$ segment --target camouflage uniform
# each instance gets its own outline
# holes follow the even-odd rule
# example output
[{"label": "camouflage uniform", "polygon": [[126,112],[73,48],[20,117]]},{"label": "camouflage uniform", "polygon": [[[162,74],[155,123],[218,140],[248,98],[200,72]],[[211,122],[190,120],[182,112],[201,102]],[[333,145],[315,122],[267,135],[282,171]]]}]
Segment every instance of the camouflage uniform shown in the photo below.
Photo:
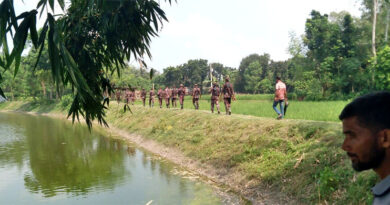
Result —
[{"label": "camouflage uniform", "polygon": [[164,89],[165,95],[164,99],[165,97],[166,107],[169,108],[170,108],[170,103],[171,89],[170,90],[167,86],[165,90]]},{"label": "camouflage uniform", "polygon": [[172,107],[176,107],[175,108],[177,107],[177,102],[178,90],[175,86],[172,90],[171,101],[172,99]]},{"label": "camouflage uniform", "polygon": [[144,108],[145,107],[146,97],[147,93],[146,93],[145,89],[142,89],[141,94],[141,96],[140,96],[142,100],[143,104]]},{"label": "camouflage uniform", "polygon": [[132,92],[128,90],[125,91],[125,96],[126,104],[128,104],[131,100],[132,96]]},{"label": "camouflage uniform", "polygon": [[196,84],[195,87],[194,86],[192,95],[193,99],[193,104],[196,110],[200,109],[199,108],[199,100],[201,93],[200,88],[196,87],[198,86]]},{"label": "camouflage uniform", "polygon": [[149,107],[153,107],[154,105],[154,98],[155,94],[154,90],[150,90],[149,93]]},{"label": "camouflage uniform", "polygon": [[131,91],[131,96],[130,97],[132,105],[134,105],[134,103],[136,98],[135,94],[135,90],[133,91]]},{"label": "camouflage uniform", "polygon": [[162,103],[163,95],[164,91],[160,88],[158,91],[157,96],[158,96],[159,104],[160,108],[162,108]]},{"label": "camouflage uniform", "polygon": [[115,95],[116,98],[118,105],[121,99],[121,93],[120,89],[117,89],[116,93],[115,94]]},{"label": "camouflage uniform", "polygon": [[181,107],[182,110],[184,105],[184,102],[185,92],[186,94],[185,89],[182,84],[181,86],[180,84],[180,88],[178,90],[179,100]]},{"label": "camouflage uniform", "polygon": [[214,83],[212,88],[210,88],[211,96],[211,110],[213,114],[214,112],[214,105],[216,105],[218,113],[219,115],[220,113],[219,99],[220,93],[220,89],[218,85],[218,84]]},{"label": "camouflage uniform", "polygon": [[232,86],[229,81],[226,81],[226,82],[223,87],[222,91],[224,96],[224,101],[226,113],[227,114],[231,115],[231,101],[233,97],[234,99],[234,91]]}]

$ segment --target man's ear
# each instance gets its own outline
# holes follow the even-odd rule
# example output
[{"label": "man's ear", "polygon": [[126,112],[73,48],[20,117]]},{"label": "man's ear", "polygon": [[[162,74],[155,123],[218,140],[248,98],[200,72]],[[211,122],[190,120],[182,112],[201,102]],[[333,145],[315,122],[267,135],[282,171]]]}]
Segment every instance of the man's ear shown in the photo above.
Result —
[{"label": "man's ear", "polygon": [[379,140],[380,146],[386,149],[390,148],[390,129],[385,129],[381,131],[379,136]]}]

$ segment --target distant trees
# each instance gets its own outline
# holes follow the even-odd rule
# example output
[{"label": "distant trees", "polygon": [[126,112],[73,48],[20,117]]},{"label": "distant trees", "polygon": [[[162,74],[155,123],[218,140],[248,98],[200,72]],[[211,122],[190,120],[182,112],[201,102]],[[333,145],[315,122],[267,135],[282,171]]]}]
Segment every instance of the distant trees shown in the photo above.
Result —
[{"label": "distant trees", "polygon": [[213,80],[216,81],[223,82],[225,76],[233,76],[235,70],[229,67],[226,67],[219,63],[213,63],[210,65],[207,60],[201,59],[196,59],[194,60],[190,60],[186,63],[179,65],[175,67],[171,66],[164,69],[162,74],[156,77],[154,81],[157,86],[174,86],[178,87],[181,83],[182,84],[187,87],[193,87],[195,83],[201,86],[210,86],[210,67],[211,65]]}]

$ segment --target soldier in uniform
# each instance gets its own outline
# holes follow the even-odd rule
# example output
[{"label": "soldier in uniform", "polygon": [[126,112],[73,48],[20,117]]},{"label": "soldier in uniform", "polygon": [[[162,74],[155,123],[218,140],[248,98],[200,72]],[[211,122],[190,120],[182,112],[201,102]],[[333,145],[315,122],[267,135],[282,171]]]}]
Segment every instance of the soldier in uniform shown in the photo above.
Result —
[{"label": "soldier in uniform", "polygon": [[198,84],[195,84],[193,89],[192,96],[193,100],[193,104],[196,110],[200,109],[199,108],[199,100],[201,96],[201,92],[199,87],[198,89]]},{"label": "soldier in uniform", "polygon": [[220,89],[219,85],[215,82],[214,82],[212,87],[210,88],[211,98],[211,110],[213,114],[214,112],[214,105],[216,105],[218,113],[219,115],[220,113],[219,99],[220,93]]},{"label": "soldier in uniform", "polygon": [[131,102],[132,92],[127,88],[125,92],[125,96],[126,104],[129,104],[130,100]]},{"label": "soldier in uniform", "polygon": [[155,93],[153,87],[149,92],[149,107],[153,107],[154,105],[154,99]]},{"label": "soldier in uniform", "polygon": [[175,85],[174,87],[173,85],[171,98],[172,102],[172,107],[176,107],[175,108],[177,107],[177,102],[178,90]]},{"label": "soldier in uniform", "polygon": [[231,101],[232,99],[235,100],[235,97],[233,87],[230,83],[229,80],[228,76],[225,80],[225,83],[222,90],[224,97],[224,101],[226,113],[227,115],[231,115]]},{"label": "soldier in uniform", "polygon": [[135,89],[130,93],[132,93],[131,97],[131,101],[132,105],[134,105],[136,98],[136,89]]},{"label": "soldier in uniform", "polygon": [[170,103],[171,89],[170,90],[168,86],[167,85],[164,91],[165,93],[165,99],[166,107],[169,108],[170,108]]},{"label": "soldier in uniform", "polygon": [[144,108],[145,107],[146,97],[147,94],[144,88],[142,88],[141,95],[140,96],[142,100],[143,104]]},{"label": "soldier in uniform", "polygon": [[118,105],[119,104],[121,99],[121,92],[120,88],[116,88],[116,93],[115,94]]},{"label": "soldier in uniform", "polygon": [[185,93],[186,93],[185,89],[183,85],[184,84],[180,84],[180,88],[178,90],[179,100],[181,107],[182,110],[184,105],[184,103],[183,105],[184,101]]},{"label": "soldier in uniform", "polygon": [[164,92],[161,87],[160,87],[157,93],[158,98],[159,102],[160,109],[161,107],[162,109],[162,104],[163,94]]}]

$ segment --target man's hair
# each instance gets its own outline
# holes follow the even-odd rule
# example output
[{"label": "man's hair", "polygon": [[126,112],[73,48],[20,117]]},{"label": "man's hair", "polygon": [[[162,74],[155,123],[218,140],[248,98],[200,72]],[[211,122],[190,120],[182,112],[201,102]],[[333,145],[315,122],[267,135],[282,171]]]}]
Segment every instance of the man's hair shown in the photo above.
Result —
[{"label": "man's hair", "polygon": [[342,111],[339,117],[340,120],[356,116],[358,120],[361,125],[374,131],[375,130],[390,129],[390,92],[382,91],[383,92],[378,92],[370,94],[365,95],[357,98],[347,105]]},{"label": "man's hair", "polygon": [[278,76],[277,75],[276,80],[280,80],[282,79]]}]

